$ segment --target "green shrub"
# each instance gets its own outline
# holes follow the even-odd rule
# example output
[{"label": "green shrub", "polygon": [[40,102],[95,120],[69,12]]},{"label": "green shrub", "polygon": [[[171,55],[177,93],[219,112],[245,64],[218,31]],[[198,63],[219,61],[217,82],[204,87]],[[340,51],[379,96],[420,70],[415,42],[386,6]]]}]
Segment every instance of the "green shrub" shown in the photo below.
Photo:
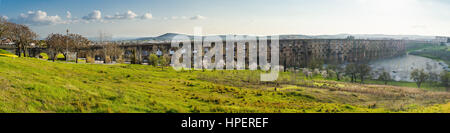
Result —
[{"label": "green shrub", "polygon": [[59,59],[64,59],[66,57],[62,54],[57,54],[56,58]]},{"label": "green shrub", "polygon": [[39,56],[39,58],[45,59],[49,59],[48,55],[45,53],[40,53]]},{"label": "green shrub", "polygon": [[158,56],[155,54],[151,54],[149,57],[149,65],[156,66],[158,65]]},{"label": "green shrub", "polygon": [[11,54],[9,55],[13,54],[5,50],[1,49],[0,50],[0,54]]}]

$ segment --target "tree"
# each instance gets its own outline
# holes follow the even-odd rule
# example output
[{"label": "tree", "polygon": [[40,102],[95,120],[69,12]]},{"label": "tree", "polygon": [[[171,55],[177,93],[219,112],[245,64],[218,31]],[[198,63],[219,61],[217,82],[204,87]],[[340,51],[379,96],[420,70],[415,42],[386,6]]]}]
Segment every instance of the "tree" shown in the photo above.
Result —
[{"label": "tree", "polygon": [[149,65],[156,66],[158,65],[158,56],[155,54],[150,54],[149,59]]},{"label": "tree", "polygon": [[116,60],[120,59],[124,52],[119,46],[119,44],[115,43],[107,43],[106,46],[106,50],[105,48],[106,54],[106,55],[110,57],[112,61],[118,61]]},{"label": "tree", "polygon": [[2,39],[7,38],[9,33],[10,33],[10,29],[11,23],[10,23],[5,19],[1,17],[0,18],[0,41],[1,43]]},{"label": "tree", "polygon": [[161,66],[162,70],[164,70],[164,66],[165,67],[169,64],[170,60],[170,57],[166,55],[162,56],[159,58],[159,63]]},{"label": "tree", "polygon": [[449,85],[450,87],[450,72],[444,71],[442,72],[441,72],[440,76],[441,84],[448,89],[447,90],[447,91],[450,90]]},{"label": "tree", "polygon": [[78,62],[79,53],[80,53],[82,49],[86,49],[88,46],[90,42],[88,39],[78,34],[69,34],[67,38],[65,39],[68,39],[69,46],[70,50],[71,51],[75,52],[75,60],[77,64]]},{"label": "tree", "polygon": [[345,74],[349,76],[350,76],[351,80],[351,82],[356,82],[357,74],[358,74],[357,65],[353,63],[349,64],[347,64],[345,68]]},{"label": "tree", "polygon": [[330,69],[328,70],[327,71],[327,75],[328,73],[327,77],[328,79],[332,79],[333,77],[333,76],[337,75],[336,72]]},{"label": "tree", "polygon": [[367,63],[362,63],[358,65],[357,68],[357,72],[359,75],[361,82],[362,83],[364,83],[365,78],[369,76],[370,76],[371,68]]},{"label": "tree", "polygon": [[321,76],[325,79],[327,79],[329,75],[328,71],[325,70],[320,72]]},{"label": "tree", "polygon": [[327,70],[331,71],[330,70],[334,71],[333,72],[329,73],[334,75],[335,74],[338,81],[341,79],[342,72],[343,74],[344,72],[343,68],[339,65],[333,64],[331,64],[327,66]]},{"label": "tree", "polygon": [[380,74],[378,80],[383,81],[386,86],[388,82],[392,80],[391,77],[390,73],[389,73],[385,71],[384,70],[381,74],[381,76]]},{"label": "tree", "polygon": [[50,51],[52,56],[52,60],[55,61],[57,54],[61,52],[65,49],[65,44],[64,46],[65,39],[64,35],[58,34],[51,34],[46,38],[47,46],[48,50]]},{"label": "tree", "polygon": [[430,85],[432,85],[434,82],[439,81],[439,77],[440,75],[436,73],[432,72],[429,72],[428,76],[429,74],[429,76],[428,80]]},{"label": "tree", "polygon": [[322,69],[322,67],[324,63],[323,64],[323,60],[319,59],[312,58],[314,59],[311,59],[307,65],[307,67],[313,70],[316,69]]},{"label": "tree", "polygon": [[425,73],[423,69],[414,69],[411,73],[411,79],[415,81],[418,87],[419,88],[420,88],[422,83],[426,81],[429,78],[428,74]]},{"label": "tree", "polygon": [[23,51],[23,53],[26,58],[27,54],[26,52],[31,42],[32,42],[37,38],[37,34],[30,30],[31,29],[27,26],[19,24],[10,24],[10,26],[8,27],[10,31],[9,37],[15,44],[17,48],[17,52],[16,54],[20,57],[21,57]]}]

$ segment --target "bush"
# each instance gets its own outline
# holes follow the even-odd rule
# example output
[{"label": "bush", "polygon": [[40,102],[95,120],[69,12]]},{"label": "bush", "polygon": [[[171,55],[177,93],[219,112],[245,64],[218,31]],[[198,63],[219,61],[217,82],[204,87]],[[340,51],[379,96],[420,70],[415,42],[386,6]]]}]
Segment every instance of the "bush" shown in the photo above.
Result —
[{"label": "bush", "polygon": [[112,63],[112,61],[110,57],[108,55],[105,59],[105,63]]},{"label": "bush", "polygon": [[91,57],[87,57],[86,60],[87,63],[95,63],[95,59]]},{"label": "bush", "polygon": [[39,56],[39,58],[45,59],[49,59],[48,55],[45,53],[40,53]]},{"label": "bush", "polygon": [[124,63],[125,62],[123,58],[121,57],[120,57],[115,61],[118,63]]},{"label": "bush", "polygon": [[56,59],[61,60],[65,59],[65,56],[62,54],[57,54]]},{"label": "bush", "polygon": [[149,57],[149,65],[156,66],[158,65],[158,56],[155,54],[151,54]]}]

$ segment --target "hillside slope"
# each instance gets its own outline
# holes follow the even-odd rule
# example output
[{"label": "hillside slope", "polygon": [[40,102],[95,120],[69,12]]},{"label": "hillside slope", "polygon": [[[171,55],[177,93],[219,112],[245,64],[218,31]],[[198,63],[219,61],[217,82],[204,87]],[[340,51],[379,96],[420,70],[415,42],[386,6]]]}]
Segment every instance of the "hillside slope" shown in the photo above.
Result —
[{"label": "hillside slope", "polygon": [[[248,113],[253,112],[267,113],[286,112],[449,112],[449,102],[450,94],[446,92],[428,92],[413,88],[407,88],[373,85],[360,86],[356,84],[344,83],[322,80],[301,82],[294,85],[284,83],[276,89],[273,84],[253,83],[251,78],[243,78],[259,74],[251,71],[175,71],[169,68],[163,69],[149,66],[121,64],[113,65],[78,64],[58,62],[52,62],[31,58],[20,58],[0,57],[0,112],[62,112],[66,113],[85,112],[137,112],[164,113],[230,112]],[[290,74],[282,74],[282,79]]]}]

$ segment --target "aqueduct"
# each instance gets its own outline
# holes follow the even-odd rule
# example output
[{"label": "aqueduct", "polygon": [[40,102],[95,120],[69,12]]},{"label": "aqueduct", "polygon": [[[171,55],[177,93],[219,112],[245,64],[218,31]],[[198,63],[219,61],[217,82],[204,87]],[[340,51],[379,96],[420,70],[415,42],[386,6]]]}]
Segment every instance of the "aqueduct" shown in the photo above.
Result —
[{"label": "aqueduct", "polygon": [[[286,39],[279,41],[280,55],[280,62],[279,64],[287,68],[292,67],[303,67],[307,66],[308,62],[313,59],[318,59],[322,60],[326,63],[332,62],[343,63],[363,61],[393,57],[403,55],[406,53],[406,41],[400,40],[371,40],[349,39]],[[171,47],[171,43],[147,43],[143,44],[133,43],[123,43],[118,46],[123,50],[122,55],[121,55],[125,61],[129,62],[133,60],[135,61],[131,63],[137,64],[146,63],[148,60],[148,56],[152,53],[158,54],[159,56],[164,55],[171,55],[175,49]],[[40,53],[50,53],[46,48],[39,48],[35,47],[33,48],[29,48],[27,51],[31,57],[38,57]],[[0,49],[4,49],[14,53],[16,52],[14,45],[0,45]],[[98,45],[84,51],[96,51],[101,50],[105,47]],[[106,56],[103,54],[96,54],[96,58],[101,60]],[[246,54],[248,54],[248,43],[246,43]],[[82,55],[79,57],[84,57],[87,55]],[[203,51],[207,51],[206,47]],[[245,60],[248,64],[248,59]]]}]

